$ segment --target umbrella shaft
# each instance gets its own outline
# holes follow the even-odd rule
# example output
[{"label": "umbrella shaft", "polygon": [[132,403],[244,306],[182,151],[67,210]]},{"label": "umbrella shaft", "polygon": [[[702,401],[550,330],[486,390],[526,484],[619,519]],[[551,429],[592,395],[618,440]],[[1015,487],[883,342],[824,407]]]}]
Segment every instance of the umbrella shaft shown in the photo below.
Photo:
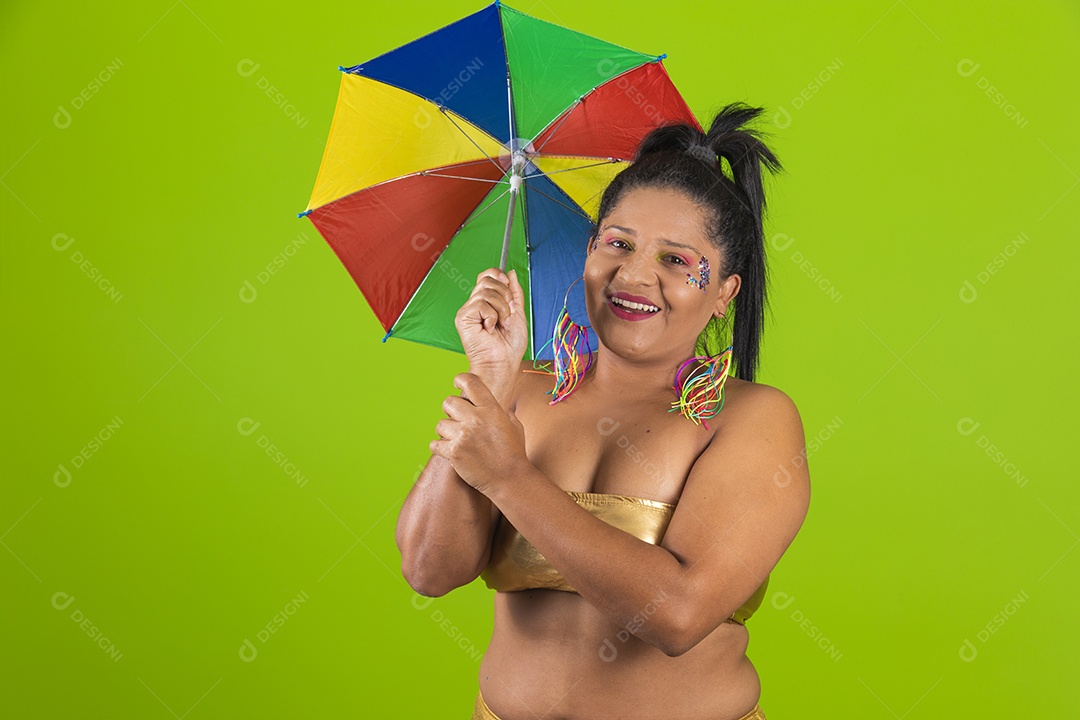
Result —
[{"label": "umbrella shaft", "polygon": [[499,268],[502,272],[506,272],[513,221],[518,193],[523,182],[523,173],[525,162],[524,156],[517,150],[513,156],[510,177],[510,197]]},{"label": "umbrella shaft", "polygon": [[499,268],[505,273],[508,260],[509,248],[516,203],[518,188],[512,186],[510,193],[510,198],[506,225],[505,229]]}]

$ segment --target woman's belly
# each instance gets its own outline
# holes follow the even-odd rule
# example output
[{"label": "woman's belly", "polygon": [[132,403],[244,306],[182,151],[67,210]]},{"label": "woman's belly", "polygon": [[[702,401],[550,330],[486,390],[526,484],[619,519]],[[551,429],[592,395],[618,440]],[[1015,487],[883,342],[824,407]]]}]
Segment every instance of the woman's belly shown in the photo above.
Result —
[{"label": "woman's belly", "polygon": [[757,671],[745,655],[748,639],[746,627],[727,621],[688,652],[673,659],[608,620],[578,594],[551,590],[531,590],[495,594],[494,630],[491,642],[480,666],[479,684],[486,702],[503,720],[578,719],[585,717],[619,717],[628,720],[664,717],[673,720],[735,720],[751,710],[761,694]]}]

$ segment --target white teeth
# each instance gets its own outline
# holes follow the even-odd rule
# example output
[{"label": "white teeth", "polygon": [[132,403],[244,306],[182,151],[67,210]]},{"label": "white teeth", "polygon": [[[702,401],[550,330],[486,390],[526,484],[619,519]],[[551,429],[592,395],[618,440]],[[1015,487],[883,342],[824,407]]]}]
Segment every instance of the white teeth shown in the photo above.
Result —
[{"label": "white teeth", "polygon": [[612,295],[611,301],[615,304],[631,309],[648,312],[658,312],[659,308],[655,306],[632,302]]}]

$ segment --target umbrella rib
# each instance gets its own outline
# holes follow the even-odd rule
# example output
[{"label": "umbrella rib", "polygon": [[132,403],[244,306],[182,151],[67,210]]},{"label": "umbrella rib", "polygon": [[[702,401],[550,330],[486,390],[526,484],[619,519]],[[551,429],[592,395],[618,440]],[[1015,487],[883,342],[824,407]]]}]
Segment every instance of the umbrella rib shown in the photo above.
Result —
[{"label": "umbrella rib", "polygon": [[572,207],[551,196],[535,187],[532,186],[527,183],[525,184],[528,189],[538,193],[569,210],[578,214],[585,219],[591,224],[594,224],[594,220],[589,216],[584,213],[577,207]]},{"label": "umbrella rib", "polygon": [[541,147],[536,149],[534,153],[538,153],[542,152],[543,148],[557,132],[569,117],[575,108],[581,103],[584,96],[580,96],[573,104],[572,106],[565,111],[561,120],[551,132],[541,145]]},{"label": "umbrella rib", "polygon": [[507,182],[501,179],[497,180],[493,180],[485,178],[476,178],[472,177],[451,175],[436,173],[428,171],[423,171],[418,174],[427,177],[437,177],[453,179],[476,181],[485,182],[493,184],[498,184]]},{"label": "umbrella rib", "polygon": [[525,176],[528,179],[545,175],[550,175],[575,170],[586,169],[592,167],[621,162],[617,159],[613,158],[608,159],[600,162],[594,163],[588,165],[572,167],[548,172],[543,172]]},{"label": "umbrella rib", "polygon": [[510,192],[509,186],[507,190],[503,191],[499,196],[495,198],[486,206],[474,215],[466,220],[458,229],[455,234],[455,236],[461,232],[466,226],[472,222],[500,200],[505,195]]},{"label": "umbrella rib", "polygon": [[505,173],[505,169],[485,152],[472,137],[461,128],[443,106],[438,107],[443,114],[484,156],[502,172]]}]

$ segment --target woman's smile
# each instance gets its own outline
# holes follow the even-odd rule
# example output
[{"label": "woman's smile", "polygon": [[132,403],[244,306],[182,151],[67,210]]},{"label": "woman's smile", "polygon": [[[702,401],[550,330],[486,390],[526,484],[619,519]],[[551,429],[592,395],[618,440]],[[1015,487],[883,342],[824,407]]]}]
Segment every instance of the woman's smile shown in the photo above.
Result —
[{"label": "woman's smile", "polygon": [[660,313],[661,309],[644,298],[621,292],[608,295],[606,305],[617,318],[632,321],[644,320]]}]

